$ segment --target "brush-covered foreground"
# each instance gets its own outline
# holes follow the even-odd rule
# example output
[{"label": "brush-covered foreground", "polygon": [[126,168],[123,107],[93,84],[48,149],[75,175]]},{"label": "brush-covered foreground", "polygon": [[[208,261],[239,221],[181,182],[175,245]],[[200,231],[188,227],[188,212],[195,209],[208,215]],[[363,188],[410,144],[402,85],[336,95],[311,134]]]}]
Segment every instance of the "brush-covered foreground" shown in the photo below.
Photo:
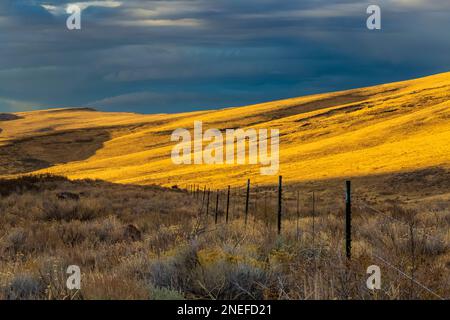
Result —
[{"label": "brush-covered foreground", "polygon": [[[244,222],[245,194],[242,189],[232,189],[229,223],[225,223],[225,192],[221,192],[219,198],[218,225],[214,223],[216,193],[211,194],[209,212],[206,216],[206,200],[201,192],[192,194],[176,188],[169,189],[153,186],[118,185],[98,180],[70,181],[58,176],[38,176],[0,181],[0,299],[290,299],[434,299],[450,297],[450,213],[446,196],[449,189],[448,172],[433,173],[421,172],[353,181],[355,196],[353,210],[353,256],[351,262],[346,261],[344,247],[343,181],[315,182],[284,186],[282,235],[276,233],[276,193],[273,187],[252,188],[247,226]],[[380,265],[382,272],[382,290],[371,292],[366,288],[367,266]],[[66,290],[67,265],[79,265],[82,272],[81,291]],[[428,184],[443,192],[427,197],[418,197],[418,185],[410,185],[409,177],[419,185],[417,174],[424,179],[422,189]],[[381,258],[407,274],[410,278],[403,276],[377,258]],[[300,195],[299,212],[297,217],[297,191]],[[375,208],[384,214],[375,212],[364,205]],[[424,284],[432,293],[415,283]],[[312,206],[312,191],[314,191],[314,212]],[[442,180],[432,180],[441,175]]]}]

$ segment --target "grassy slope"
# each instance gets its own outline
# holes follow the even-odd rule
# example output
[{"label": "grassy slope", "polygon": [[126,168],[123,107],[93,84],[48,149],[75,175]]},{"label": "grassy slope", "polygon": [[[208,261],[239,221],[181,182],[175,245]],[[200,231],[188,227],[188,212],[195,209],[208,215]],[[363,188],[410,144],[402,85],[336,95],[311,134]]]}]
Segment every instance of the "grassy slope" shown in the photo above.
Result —
[{"label": "grassy slope", "polygon": [[275,183],[276,177],[259,175],[259,166],[176,166],[171,163],[170,154],[173,145],[170,141],[170,135],[175,128],[192,128],[194,120],[203,120],[205,128],[212,127],[222,129],[235,127],[280,128],[280,172],[288,182],[383,174],[435,167],[448,169],[450,165],[450,155],[448,143],[450,139],[450,72],[420,79],[340,92],[296,98],[243,107],[172,115],[144,115],[124,113],[105,113],[86,110],[59,110],[17,113],[22,119],[0,122],[0,144],[3,151],[0,160],[4,165],[3,175],[34,171],[62,174],[72,178],[96,178],[119,183],[147,184],[154,183],[166,185],[192,183],[210,183],[213,187],[240,184],[249,176],[256,183]]}]

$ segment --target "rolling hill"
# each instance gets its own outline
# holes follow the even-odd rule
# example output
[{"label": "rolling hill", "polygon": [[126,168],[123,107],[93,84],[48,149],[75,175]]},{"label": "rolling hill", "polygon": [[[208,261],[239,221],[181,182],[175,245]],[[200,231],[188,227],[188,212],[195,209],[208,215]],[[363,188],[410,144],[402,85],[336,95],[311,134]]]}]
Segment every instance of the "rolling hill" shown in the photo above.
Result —
[{"label": "rolling hill", "polygon": [[192,130],[194,121],[203,121],[204,128],[264,128],[280,130],[280,174],[289,182],[383,175],[439,168],[448,173],[450,166],[450,73],[443,73],[418,79],[352,90],[294,98],[248,106],[186,113],[145,115],[129,113],[114,113],[100,112],[87,108],[57,109],[18,113],[0,118],[0,175],[5,178],[27,173],[51,173],[63,175],[72,179],[81,178],[95,178],[117,183],[138,184],[158,184],[168,186],[176,184],[208,184],[214,187],[242,184],[246,177],[259,184],[272,184],[277,182],[277,176],[261,176],[258,165],[173,165],[170,155],[175,143],[170,141],[171,132],[179,127]]}]

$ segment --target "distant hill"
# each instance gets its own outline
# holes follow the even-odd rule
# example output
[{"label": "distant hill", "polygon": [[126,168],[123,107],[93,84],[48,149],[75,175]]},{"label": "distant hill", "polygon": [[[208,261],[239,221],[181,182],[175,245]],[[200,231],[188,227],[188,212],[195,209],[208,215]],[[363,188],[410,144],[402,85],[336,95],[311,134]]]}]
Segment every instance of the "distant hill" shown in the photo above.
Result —
[{"label": "distant hill", "polygon": [[406,172],[433,168],[450,169],[450,73],[443,73],[423,78],[352,90],[307,96],[241,107],[176,114],[145,115],[129,113],[100,112],[89,109],[61,109],[14,113],[15,121],[0,122],[0,175],[7,177],[13,175],[30,172],[48,172],[67,176],[71,178],[97,178],[117,183],[179,185],[195,183],[222,187],[228,184],[241,184],[248,177],[258,184],[276,184],[277,177],[260,175],[259,166],[242,165],[238,166],[184,165],[179,166],[172,164],[170,154],[174,143],[170,141],[170,134],[177,128],[192,129],[194,121],[202,120],[205,128],[280,128],[280,172],[286,181],[316,180]]}]

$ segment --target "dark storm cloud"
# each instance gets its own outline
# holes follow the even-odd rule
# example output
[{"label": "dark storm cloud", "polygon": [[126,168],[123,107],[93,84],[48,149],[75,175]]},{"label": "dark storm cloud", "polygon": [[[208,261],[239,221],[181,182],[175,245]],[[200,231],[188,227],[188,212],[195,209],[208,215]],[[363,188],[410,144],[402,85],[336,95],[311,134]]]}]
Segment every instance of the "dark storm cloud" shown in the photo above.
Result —
[{"label": "dark storm cloud", "polygon": [[125,1],[87,1],[78,3],[85,8],[82,14],[82,31],[68,31],[65,26],[66,22],[65,5],[76,1],[5,0],[0,3],[0,111],[27,110],[33,108],[69,106],[93,106],[103,110],[150,112],[172,112],[200,108],[236,105],[399,80],[449,70],[450,37],[448,37],[450,5],[448,1],[394,0],[378,1],[382,9],[382,31],[370,31],[365,28],[367,1],[296,0],[216,0],[154,1],[129,0]]}]

